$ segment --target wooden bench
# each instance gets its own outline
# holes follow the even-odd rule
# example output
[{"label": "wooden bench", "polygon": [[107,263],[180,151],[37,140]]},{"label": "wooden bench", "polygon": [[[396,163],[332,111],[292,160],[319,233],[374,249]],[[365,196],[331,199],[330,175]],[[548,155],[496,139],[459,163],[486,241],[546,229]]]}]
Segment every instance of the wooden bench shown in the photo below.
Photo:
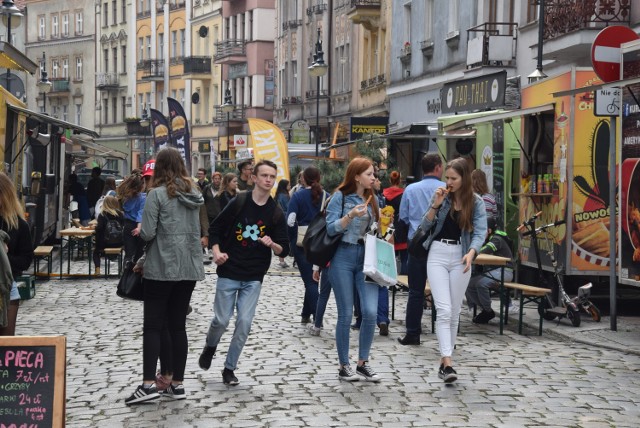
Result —
[{"label": "wooden bench", "polygon": [[552,290],[513,282],[505,282],[503,287],[507,290],[513,290],[520,295],[519,322],[518,329],[518,333],[522,335],[522,328],[523,308],[526,303],[536,303],[539,316],[539,335],[542,335],[543,317],[544,309],[543,302],[549,292],[550,294]]},{"label": "wooden bench", "polygon": [[38,246],[34,251],[34,276],[39,275],[39,266],[40,260],[47,260],[47,279],[51,275],[52,267],[52,254],[54,247],[52,246]]},{"label": "wooden bench", "polygon": [[122,261],[124,248],[122,247],[116,247],[114,248],[105,248],[104,250],[105,268],[104,273],[105,271],[105,277],[108,277],[110,274],[110,260],[117,259],[118,265],[118,278],[121,274],[122,265]]}]

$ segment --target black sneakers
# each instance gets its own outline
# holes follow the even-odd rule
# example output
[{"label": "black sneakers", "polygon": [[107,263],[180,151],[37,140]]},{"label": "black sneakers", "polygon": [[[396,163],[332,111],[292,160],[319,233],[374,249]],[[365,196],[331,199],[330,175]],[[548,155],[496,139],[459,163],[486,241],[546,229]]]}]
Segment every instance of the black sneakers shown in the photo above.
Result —
[{"label": "black sneakers", "polygon": [[215,354],[216,350],[216,347],[210,347],[206,345],[205,346],[199,358],[199,367],[204,370],[208,370],[210,368],[212,359]]},{"label": "black sneakers", "polygon": [[493,310],[485,311],[483,310],[472,319],[473,323],[480,324],[487,324],[491,319],[495,318],[495,313]]},{"label": "black sneakers", "polygon": [[176,385],[171,384],[165,391],[162,396],[165,398],[175,400],[181,400],[186,399],[186,395],[184,387],[182,384]]},{"label": "black sneakers", "polygon": [[364,377],[366,381],[375,382],[379,382],[381,379],[369,365],[366,362],[362,364],[364,365],[358,365],[356,369],[357,374]]},{"label": "black sneakers", "polygon": [[128,405],[143,403],[152,401],[161,397],[157,390],[155,384],[153,384],[147,387],[143,385],[138,386],[135,392],[129,397],[125,400],[125,404]]},{"label": "black sneakers", "polygon": [[239,382],[237,378],[234,373],[234,371],[226,368],[222,371],[223,384],[228,385],[234,386],[239,384]]},{"label": "black sneakers", "polygon": [[444,380],[445,383],[451,383],[457,380],[457,372],[450,366],[445,367],[441,364],[440,369],[439,367],[438,377],[443,380]]},{"label": "black sneakers", "polygon": [[360,380],[358,376],[349,365],[345,365],[340,369],[338,377],[339,377],[339,380],[343,381],[352,382]]},{"label": "black sneakers", "polygon": [[420,338],[419,336],[415,336],[409,335],[408,334],[403,337],[397,339],[400,344],[405,345],[420,345]]},{"label": "black sneakers", "polygon": [[384,323],[380,323],[379,326],[379,334],[382,336],[388,336],[389,332],[388,324]]}]

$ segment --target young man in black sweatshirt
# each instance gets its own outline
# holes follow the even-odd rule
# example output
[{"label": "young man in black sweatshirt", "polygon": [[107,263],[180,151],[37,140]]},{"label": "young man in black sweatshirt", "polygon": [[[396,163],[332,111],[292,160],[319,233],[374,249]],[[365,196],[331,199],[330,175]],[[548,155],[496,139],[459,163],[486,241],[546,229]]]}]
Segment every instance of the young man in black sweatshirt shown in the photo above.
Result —
[{"label": "young man in black sweatshirt", "polygon": [[199,365],[204,371],[209,369],[218,344],[229,323],[234,307],[237,303],[237,317],[233,334],[222,374],[223,382],[228,385],[236,385],[240,383],[234,373],[240,355],[248,337],[258,301],[264,276],[270,265],[272,255],[289,254],[289,245],[284,214],[270,195],[276,180],[277,166],[271,161],[260,161],[253,170],[252,180],[256,185],[251,192],[241,193],[231,201],[213,222],[209,238],[211,243],[218,276],[214,305],[214,315],[206,339],[206,344],[199,359]]}]

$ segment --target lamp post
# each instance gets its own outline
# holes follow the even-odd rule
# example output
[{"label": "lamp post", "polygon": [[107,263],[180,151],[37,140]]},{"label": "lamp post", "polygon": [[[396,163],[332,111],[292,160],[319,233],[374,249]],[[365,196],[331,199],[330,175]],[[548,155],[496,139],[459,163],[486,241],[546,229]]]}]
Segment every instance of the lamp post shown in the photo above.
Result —
[{"label": "lamp post", "polygon": [[43,93],[43,113],[46,112],[46,97],[47,93],[51,90],[52,86],[52,82],[48,78],[48,74],[46,70],[46,55],[43,51],[41,74],[41,78],[37,84],[40,92]]},{"label": "lamp post", "polygon": [[317,78],[316,111],[315,152],[315,156],[318,157],[319,153],[319,115],[320,93],[320,79],[328,72],[328,65],[324,63],[320,27],[317,30],[317,42],[315,48],[314,61],[312,65],[308,67],[310,75]]},{"label": "lamp post", "polygon": [[[227,148],[229,151],[229,144],[230,122],[230,113],[234,111],[235,107],[232,102],[232,98],[230,89],[228,87],[225,91],[224,103],[221,107],[223,113],[226,113],[227,119]],[[221,161],[222,157],[220,154],[220,138],[218,138],[218,153],[220,156]]]},{"label": "lamp post", "polygon": [[[20,11],[15,5],[13,0],[3,0],[0,9],[0,13],[6,16],[7,32],[7,42],[12,45],[11,40],[12,16],[18,19],[14,22],[17,28],[20,22],[20,18],[24,16]],[[11,92],[10,88],[11,84],[10,80],[11,76],[10,70],[11,69],[7,68],[6,75],[6,87],[7,91]]]},{"label": "lamp post", "polygon": [[537,63],[536,70],[531,73],[527,78],[529,83],[533,83],[537,81],[542,80],[548,77],[543,71],[542,56],[543,56],[544,28],[544,24],[545,0],[538,0],[533,4],[537,4],[539,6],[538,29]]},{"label": "lamp post", "polygon": [[146,102],[145,104],[142,113],[140,124],[143,130],[143,149],[142,164],[144,165],[147,161],[148,156],[148,152],[147,139],[150,133],[148,128],[150,124],[150,116],[149,118]]}]

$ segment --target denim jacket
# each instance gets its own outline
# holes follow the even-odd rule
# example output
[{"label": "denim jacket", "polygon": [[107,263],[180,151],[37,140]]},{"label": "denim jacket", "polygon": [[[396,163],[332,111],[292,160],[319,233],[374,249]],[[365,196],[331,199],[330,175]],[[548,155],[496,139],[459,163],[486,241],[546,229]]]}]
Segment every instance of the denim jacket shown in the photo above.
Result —
[{"label": "denim jacket", "polygon": [[[480,253],[480,249],[484,244],[488,228],[487,225],[487,219],[486,208],[481,197],[474,193],[473,226],[473,231],[462,230],[461,237],[462,257],[473,247],[476,256]],[[433,226],[434,220],[436,223],[434,229],[423,245],[428,250],[434,237],[439,233],[443,226],[445,220],[451,209],[451,200],[449,196],[445,198],[433,221],[427,220],[427,215],[435,199],[435,194],[421,222],[421,226],[424,230],[428,230]]]},{"label": "denim jacket", "polygon": [[[334,236],[338,234],[343,234],[342,242],[353,244],[357,244],[360,237],[361,222],[365,220],[361,217],[354,217],[349,223],[346,229],[342,227],[341,218],[357,205],[365,203],[360,196],[354,193],[344,196],[341,191],[336,191],[331,198],[327,207],[326,214],[327,230],[328,236]],[[371,220],[369,226],[374,220],[373,211],[370,204],[367,208]],[[342,203],[344,197],[344,209],[342,209]]]}]

